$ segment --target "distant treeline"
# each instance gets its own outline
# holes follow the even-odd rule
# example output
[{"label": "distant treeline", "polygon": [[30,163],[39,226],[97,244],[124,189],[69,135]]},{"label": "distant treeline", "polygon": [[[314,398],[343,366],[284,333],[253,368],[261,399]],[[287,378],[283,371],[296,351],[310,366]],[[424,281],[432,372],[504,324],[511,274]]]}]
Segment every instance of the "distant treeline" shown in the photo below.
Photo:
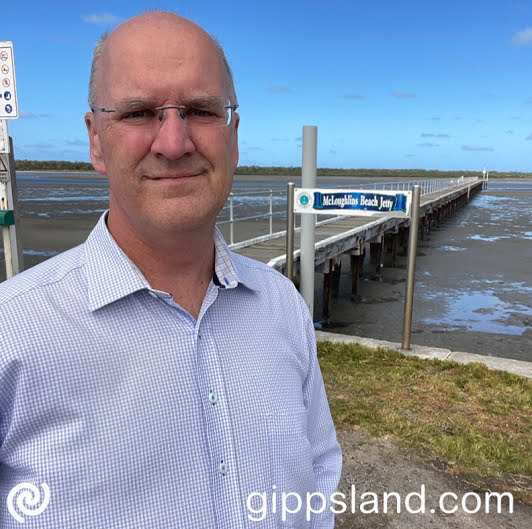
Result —
[{"label": "distant treeline", "polygon": [[[318,168],[317,171],[318,176],[345,176],[362,177],[381,178],[401,177],[412,179],[445,178],[473,177],[475,176],[482,177],[482,171],[446,171],[415,169],[352,169],[325,168]],[[246,175],[300,176],[301,174],[301,167],[282,167],[240,166],[236,169],[235,174]],[[489,171],[489,178],[532,178],[532,173],[516,172],[503,172]]]},{"label": "distant treeline", "polygon": [[[415,169],[354,169],[318,168],[318,176],[344,176],[381,178],[403,177],[409,179],[448,178],[453,178],[475,176],[482,176],[482,171],[446,171]],[[86,162],[74,162],[53,160],[49,161],[43,161],[22,159],[15,162],[16,171],[73,171],[94,172],[93,164]],[[240,175],[296,176],[301,176],[301,167],[284,167],[276,166],[268,167],[252,165],[254,166],[239,166],[234,173]],[[532,173],[516,172],[503,172],[489,171],[489,178],[532,178]]]},{"label": "distant treeline", "polygon": [[94,172],[94,169],[91,163],[85,162],[75,162],[52,160],[44,161],[20,159],[15,161],[15,168],[19,171],[75,171]]}]

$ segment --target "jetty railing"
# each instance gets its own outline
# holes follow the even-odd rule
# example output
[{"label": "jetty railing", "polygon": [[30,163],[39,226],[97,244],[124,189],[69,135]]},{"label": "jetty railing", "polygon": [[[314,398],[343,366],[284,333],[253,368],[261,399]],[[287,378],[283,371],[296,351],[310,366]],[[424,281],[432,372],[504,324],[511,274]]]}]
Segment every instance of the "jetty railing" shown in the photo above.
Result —
[{"label": "jetty railing", "polygon": [[[240,193],[231,192],[226,205],[218,217],[217,226],[229,225],[229,245],[233,250],[271,239],[281,237],[286,234],[286,230],[274,231],[274,218],[278,217],[281,220],[286,217],[286,189],[282,188],[278,190],[244,192]],[[478,181],[478,177],[457,178],[449,179],[434,179],[407,181],[398,181],[365,183],[354,185],[333,185],[328,187],[332,188],[353,189],[366,189],[400,191],[412,190],[415,185],[420,186],[421,196],[439,192]],[[235,226],[238,222],[253,221],[258,221],[262,219],[268,220],[268,232],[263,235],[235,243]],[[268,210],[261,213],[239,217],[235,215],[235,203],[240,197],[245,198],[264,197],[260,208]],[[340,220],[341,216],[330,215],[332,216],[320,216],[322,220],[318,221],[316,216],[316,226]],[[299,232],[300,226],[295,225],[295,230]]]}]

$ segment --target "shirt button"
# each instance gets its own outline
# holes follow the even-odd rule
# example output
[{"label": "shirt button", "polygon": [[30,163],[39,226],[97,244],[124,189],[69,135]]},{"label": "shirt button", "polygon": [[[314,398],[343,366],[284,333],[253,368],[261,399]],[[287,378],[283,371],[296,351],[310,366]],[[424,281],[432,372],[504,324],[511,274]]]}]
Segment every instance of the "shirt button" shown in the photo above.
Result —
[{"label": "shirt button", "polygon": [[209,400],[213,406],[214,405],[216,404],[218,399],[217,396],[216,392],[212,391],[210,391],[209,394]]},{"label": "shirt button", "polygon": [[224,475],[227,473],[228,469],[228,466],[223,460],[220,462],[219,469],[220,474]]}]

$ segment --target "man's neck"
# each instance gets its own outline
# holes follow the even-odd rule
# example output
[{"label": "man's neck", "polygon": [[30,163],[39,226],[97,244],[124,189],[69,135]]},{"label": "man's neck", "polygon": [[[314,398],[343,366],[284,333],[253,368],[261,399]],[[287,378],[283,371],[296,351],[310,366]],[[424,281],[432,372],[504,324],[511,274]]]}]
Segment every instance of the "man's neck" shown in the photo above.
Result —
[{"label": "man's neck", "polygon": [[214,225],[193,230],[174,233],[156,233],[138,232],[117,222],[113,222],[114,218],[108,218],[108,229],[115,240],[120,247],[139,269],[154,289],[163,291],[172,294],[174,301],[190,313],[194,318],[198,318],[203,300],[214,273],[215,250],[214,243]]}]

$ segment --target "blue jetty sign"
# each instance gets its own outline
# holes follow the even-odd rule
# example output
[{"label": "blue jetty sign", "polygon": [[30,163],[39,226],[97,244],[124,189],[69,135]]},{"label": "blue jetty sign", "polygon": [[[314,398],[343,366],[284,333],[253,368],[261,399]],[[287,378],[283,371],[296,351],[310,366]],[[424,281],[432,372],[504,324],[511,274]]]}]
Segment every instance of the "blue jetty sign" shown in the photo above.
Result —
[{"label": "blue jetty sign", "polygon": [[295,196],[294,212],[299,213],[354,215],[381,215],[405,217],[410,215],[411,191],[359,190],[346,189],[295,188],[294,192]]}]

